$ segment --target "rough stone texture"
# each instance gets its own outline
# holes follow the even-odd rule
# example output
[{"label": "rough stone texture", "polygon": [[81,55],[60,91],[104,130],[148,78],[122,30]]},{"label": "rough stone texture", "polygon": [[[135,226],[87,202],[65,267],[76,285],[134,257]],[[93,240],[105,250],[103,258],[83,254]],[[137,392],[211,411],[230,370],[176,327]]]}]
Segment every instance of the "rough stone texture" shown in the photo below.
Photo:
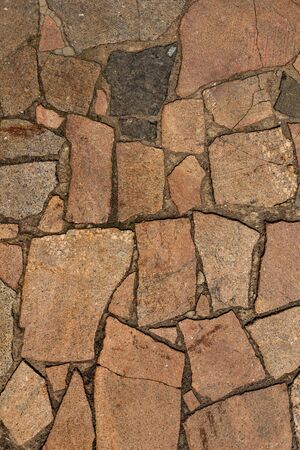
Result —
[{"label": "rough stone texture", "polygon": [[68,372],[69,366],[69,364],[63,364],[61,365],[55,366],[51,366],[46,368],[46,373],[49,380],[51,384],[53,391],[56,392],[63,390],[66,388],[66,377]]},{"label": "rough stone texture", "polygon": [[292,436],[289,413],[288,393],[285,385],[278,385],[272,387],[232,397],[195,413],[185,422],[185,429],[190,450],[202,449],[217,450],[223,449],[238,450],[244,449],[251,450],[263,449],[282,450],[291,450]]},{"label": "rough stone texture", "polygon": [[188,219],[177,219],[173,220],[163,220],[137,224],[136,231],[139,256],[139,281],[137,303],[139,325],[144,325],[163,321],[181,315],[193,308],[195,300],[196,276],[196,265],[195,250],[191,235],[190,223]]},{"label": "rough stone texture", "polygon": [[275,108],[282,113],[289,116],[300,118],[300,83],[295,80],[287,75],[285,73],[282,78],[280,89],[280,94],[275,105]]},{"label": "rough stone texture", "polygon": [[71,230],[65,235],[49,236],[32,240],[23,289],[23,298],[21,314],[21,326],[26,328],[22,353],[23,357],[52,362],[63,362],[89,360],[94,357],[94,340],[97,327],[104,308],[112,292],[124,276],[130,264],[133,248],[133,236],[131,231],[120,231],[116,229],[92,229],[88,230]]},{"label": "rough stone texture", "polygon": [[21,363],[6,386],[0,397],[0,418],[18,445],[22,445],[34,437],[48,425],[52,422],[53,418],[51,406],[48,396],[46,385],[44,379],[40,376],[24,362]]},{"label": "rough stone texture", "polygon": [[111,94],[110,111],[111,115],[154,115],[158,114],[167,94],[168,88],[168,82],[177,51],[177,46],[173,44],[165,47],[162,46],[154,47],[138,52],[125,52],[115,51],[110,54],[107,65],[104,71],[104,75],[111,86]]},{"label": "rough stone texture", "polygon": [[183,397],[184,401],[188,408],[191,413],[193,411],[200,406],[200,404],[197,398],[192,390],[189,391],[183,395]]},{"label": "rough stone texture", "polygon": [[0,243],[0,279],[4,282],[10,287],[14,289],[18,288],[18,283],[23,269],[22,248],[18,245],[13,245],[2,243]]},{"label": "rough stone texture", "polygon": [[70,115],[68,118],[66,128],[66,135],[72,146],[70,163],[72,172],[72,176],[70,186],[66,219],[69,221],[79,223],[102,223],[107,221],[110,213],[110,209],[112,182],[112,151],[114,139],[114,132],[112,128],[107,125],[93,121],[89,119],[80,116]]},{"label": "rough stone texture", "polygon": [[234,204],[269,207],[282,203],[294,196],[297,189],[297,175],[292,165],[294,161],[292,144],[283,134],[281,128],[248,133],[241,133],[217,138],[209,148],[209,155],[215,200],[217,204]]},{"label": "rough stone texture", "polygon": [[242,386],[261,380],[266,376],[259,360],[256,356],[238,320],[232,311],[217,318],[206,320],[197,321],[187,319],[180,323],[180,328],[183,334],[192,369],[192,386],[198,393],[213,400],[215,400]]},{"label": "rough stone texture", "polygon": [[95,381],[95,402],[96,418],[97,448],[104,449],[116,448],[120,450],[126,441],[126,448],[136,450],[140,449],[147,450],[176,449],[178,443],[180,420],[181,392],[177,389],[151,380],[130,379],[117,375],[102,367],[97,367]]},{"label": "rough stone texture", "polygon": [[101,90],[97,90],[96,100],[94,106],[95,113],[98,115],[106,115],[108,107],[108,101],[106,93],[103,89],[99,89]]},{"label": "rough stone texture", "polygon": [[252,255],[253,249],[259,238],[259,233],[237,221],[235,221],[211,214],[194,213],[195,233],[195,242],[201,257],[208,286],[212,301],[212,305],[214,310],[235,306],[248,307],[248,293],[250,280],[252,261]]},{"label": "rough stone texture", "polygon": [[172,102],[165,105],[162,111],[162,146],[172,151],[177,152],[195,153],[198,154],[204,151],[205,132],[204,113],[203,101],[200,99],[184,99]]},{"label": "rough stone texture", "polygon": [[51,128],[56,129],[60,127],[63,122],[65,118],[59,115],[59,114],[52,110],[45,108],[41,105],[38,105],[36,109],[36,119],[37,123],[42,125],[48,128]]},{"label": "rough stone texture", "polygon": [[210,315],[210,308],[208,299],[205,295],[201,295],[197,303],[196,309],[196,313],[197,315],[205,317]]},{"label": "rough stone texture", "polygon": [[0,224],[0,239],[11,239],[15,238],[18,234],[19,230],[19,228],[17,224]]},{"label": "rough stone texture", "polygon": [[154,334],[167,340],[174,344],[175,344],[178,336],[177,337],[177,332],[176,327],[162,327],[160,328],[150,329],[150,331]]},{"label": "rough stone texture", "polygon": [[299,73],[300,75],[300,56],[299,54],[293,65],[294,67]]},{"label": "rough stone texture", "polygon": [[100,72],[100,68],[97,64],[78,59],[72,57],[64,58],[66,57],[50,54],[42,68],[41,75],[47,101],[56,108],[63,111],[77,113],[85,115],[88,111],[92,98],[95,84]]},{"label": "rough stone texture", "polygon": [[120,130],[122,135],[131,139],[132,140],[145,140],[151,142],[155,141],[157,136],[157,122],[150,121],[142,119],[132,118],[127,118],[125,119],[120,119],[119,122]]},{"label": "rough stone texture", "polygon": [[300,443],[300,375],[298,375],[295,379],[292,386],[291,393],[291,397],[293,416],[295,425],[295,429],[298,442],[299,445]]},{"label": "rough stone texture", "polygon": [[44,213],[40,221],[39,225],[39,229],[44,232],[48,233],[57,233],[62,231],[64,227],[63,214],[64,216],[64,203],[61,198],[57,196],[53,196],[50,200]]},{"label": "rough stone texture", "polygon": [[175,204],[180,214],[183,214],[193,208],[199,208],[201,205],[201,201],[200,190],[202,181],[206,174],[205,172],[199,164],[196,158],[192,156],[188,156],[178,165],[174,169],[168,177],[168,181],[171,198]]},{"label": "rough stone texture", "polygon": [[297,158],[298,163],[298,167],[299,167],[300,161],[300,124],[289,124],[289,126],[293,140],[295,147]]},{"label": "rough stone texture", "polygon": [[53,18],[48,15],[46,15],[43,21],[41,29],[41,35],[39,45],[39,51],[47,51],[64,48],[65,44],[60,30]]},{"label": "rough stone texture", "polygon": [[11,217],[17,219],[22,219],[27,216],[39,213],[41,211],[49,193],[54,189],[57,183],[56,174],[56,164],[53,162],[35,162],[33,163],[5,166],[0,167],[1,190],[0,191],[0,213],[7,217]]},{"label": "rough stone texture", "polygon": [[88,402],[86,396],[82,379],[78,372],[74,372],[70,384],[55,418],[54,424],[43,448],[45,450],[56,450],[60,449],[77,450],[79,449],[86,450],[92,449],[93,441],[95,436],[93,427],[91,410]]},{"label": "rough stone texture", "polygon": [[145,215],[158,213],[163,207],[163,197],[165,180],[164,173],[164,155],[161,149],[146,146],[140,143],[119,143],[117,147],[118,187],[118,214],[119,220],[123,221],[140,214]]},{"label": "rough stone texture", "polygon": [[136,275],[135,273],[130,273],[114,293],[111,301],[109,307],[109,311],[113,314],[121,317],[128,320],[132,318],[133,314],[134,291],[134,287]]},{"label": "rough stone texture", "polygon": [[10,368],[13,362],[12,357],[12,352],[13,330],[14,326],[13,324],[12,307],[16,297],[16,293],[0,281],[0,327],[1,331],[0,338],[0,377],[6,374]]}]

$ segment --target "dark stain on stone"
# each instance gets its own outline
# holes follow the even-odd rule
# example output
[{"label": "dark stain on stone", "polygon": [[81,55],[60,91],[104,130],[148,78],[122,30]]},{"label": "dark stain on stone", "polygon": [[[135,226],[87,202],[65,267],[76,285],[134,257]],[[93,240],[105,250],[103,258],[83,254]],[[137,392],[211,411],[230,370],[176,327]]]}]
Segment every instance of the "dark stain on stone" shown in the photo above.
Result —
[{"label": "dark stain on stone", "polygon": [[151,142],[155,141],[157,136],[157,122],[134,118],[127,118],[125,119],[119,119],[119,123],[121,135],[135,140],[145,140]]},{"label": "dark stain on stone", "polygon": [[205,429],[204,428],[200,428],[200,436],[203,447],[203,450],[209,450],[208,441]]},{"label": "dark stain on stone", "polygon": [[222,328],[222,325],[216,325],[215,327],[205,334],[203,335],[199,338],[194,341],[191,346],[188,347],[188,350],[191,351],[195,350],[198,346],[202,345],[207,348],[208,347],[210,346],[211,341],[210,337],[214,334],[220,329]]},{"label": "dark stain on stone", "polygon": [[9,134],[15,136],[19,136],[29,138],[35,135],[39,135],[44,133],[46,131],[34,125],[30,126],[11,126],[7,128],[1,129],[0,130],[1,133]]},{"label": "dark stain on stone", "polygon": [[299,83],[291,77],[284,73],[281,80],[280,90],[280,94],[275,105],[275,109],[286,115],[294,117],[300,117],[300,83]]}]

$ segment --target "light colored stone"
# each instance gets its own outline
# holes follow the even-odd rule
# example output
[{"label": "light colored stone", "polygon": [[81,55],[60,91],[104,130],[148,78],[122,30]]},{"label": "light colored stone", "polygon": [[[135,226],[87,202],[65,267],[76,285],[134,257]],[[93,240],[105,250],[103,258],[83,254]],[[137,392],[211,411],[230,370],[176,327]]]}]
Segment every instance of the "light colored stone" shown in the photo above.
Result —
[{"label": "light colored stone", "polygon": [[300,443],[300,375],[298,375],[293,382],[291,391],[291,395],[292,409],[295,426],[296,435],[298,443],[299,445]]},{"label": "light colored stone", "polygon": [[64,213],[64,203],[61,198],[57,196],[53,196],[50,200],[44,213],[40,221],[39,225],[39,229],[44,232],[54,233],[63,231],[64,225],[63,217]]},{"label": "light colored stone", "polygon": [[16,237],[17,237],[19,230],[19,226],[16,224],[0,224],[0,239],[13,239]]},{"label": "light colored stone", "polygon": [[210,307],[209,302],[207,296],[203,295],[200,295],[200,297],[197,303],[196,309],[196,313],[197,315],[205,317],[210,315]]},{"label": "light colored stone", "polygon": [[97,90],[96,99],[94,107],[95,113],[98,115],[106,115],[108,107],[108,101],[106,93],[103,89],[99,89],[101,90]]},{"label": "light colored stone", "polygon": [[174,344],[175,344],[178,336],[177,333],[176,327],[159,327],[161,328],[150,329],[150,331],[158,336],[162,337],[162,338],[167,340]]},{"label": "light colored stone", "polygon": [[22,273],[23,267],[22,248],[18,245],[13,245],[4,243],[0,243],[0,279],[10,287],[13,289],[17,288],[20,277]]},{"label": "light colored stone", "polygon": [[297,157],[298,165],[299,167],[300,161],[300,124],[298,124],[294,123],[296,124],[289,124],[289,126],[293,140],[295,147]]},{"label": "light colored stone", "polygon": [[12,309],[13,303],[15,300],[16,296],[15,292],[0,281],[0,327],[1,331],[0,338],[0,377],[6,375],[11,366],[13,362],[12,357],[12,350],[13,332],[14,326],[13,322]]},{"label": "light colored stone", "polygon": [[65,46],[61,31],[55,22],[53,18],[48,15],[46,15],[43,21],[41,29],[41,35],[39,45],[39,51],[49,51],[57,49],[61,49]]},{"label": "light colored stone", "polygon": [[183,395],[183,397],[184,401],[190,412],[192,412],[201,405],[199,401],[192,390],[191,390],[187,392]]},{"label": "light colored stone", "polygon": [[114,293],[111,301],[109,307],[109,311],[113,314],[121,317],[128,320],[132,318],[133,312],[134,292],[134,288],[136,273],[131,273],[122,283],[117,289]]},{"label": "light colored stone", "polygon": [[62,365],[55,366],[51,366],[46,368],[46,373],[49,380],[51,384],[53,391],[56,392],[63,390],[66,388],[66,377],[68,372],[69,366],[69,364],[60,364]]},{"label": "light colored stone", "polygon": [[52,110],[45,108],[41,105],[38,105],[36,109],[36,117],[37,123],[43,125],[48,128],[51,128],[56,129],[60,127],[63,122],[65,118],[59,115],[59,114]]}]

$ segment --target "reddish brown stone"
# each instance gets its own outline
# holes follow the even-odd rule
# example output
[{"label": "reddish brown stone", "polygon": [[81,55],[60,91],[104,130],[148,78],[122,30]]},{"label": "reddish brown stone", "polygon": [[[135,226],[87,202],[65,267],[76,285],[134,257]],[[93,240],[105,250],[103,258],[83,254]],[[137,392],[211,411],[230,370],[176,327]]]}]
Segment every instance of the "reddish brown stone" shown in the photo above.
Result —
[{"label": "reddish brown stone", "polygon": [[0,224],[0,239],[11,239],[15,238],[18,234],[19,230],[19,226],[16,224]]},{"label": "reddish brown stone", "polygon": [[192,390],[189,391],[183,395],[183,397],[184,401],[188,408],[190,412],[194,411],[195,409],[199,407],[200,403],[199,401]]},{"label": "reddish brown stone", "polygon": [[299,166],[300,162],[300,124],[289,124],[289,126],[294,143],[295,146],[298,163]]},{"label": "reddish brown stone", "polygon": [[291,393],[292,408],[294,421],[295,425],[296,436],[298,441],[298,444],[300,444],[300,375],[297,375],[297,376],[294,381],[292,386]]},{"label": "reddish brown stone", "polygon": [[51,384],[53,391],[55,392],[63,390],[66,388],[66,377],[68,372],[69,366],[69,364],[63,364],[61,365],[55,366],[51,366],[46,368],[46,373],[49,380]]},{"label": "reddish brown stone", "polygon": [[38,105],[36,109],[36,119],[38,124],[41,124],[48,128],[52,128],[55,129],[60,127],[64,120],[64,117],[61,116],[54,111],[49,109],[44,108],[42,105]]},{"label": "reddish brown stone", "polygon": [[41,34],[39,46],[39,51],[47,51],[64,48],[65,44],[60,30],[53,18],[48,15],[46,15],[43,22],[41,29]]},{"label": "reddish brown stone", "polygon": [[61,198],[57,196],[53,196],[50,200],[44,213],[39,224],[39,229],[45,232],[54,233],[63,231],[64,226],[63,216],[64,214],[64,203]]},{"label": "reddish brown stone", "polygon": [[79,223],[102,223],[107,221],[110,213],[110,209],[112,182],[112,151],[114,139],[114,132],[112,128],[104,124],[96,122],[84,117],[74,115],[70,115],[67,120],[66,135],[72,145],[70,162],[72,173],[66,218],[69,221]]},{"label": "reddish brown stone", "polygon": [[135,279],[135,273],[131,273],[122,283],[117,289],[114,293],[111,301],[109,307],[109,311],[113,314],[121,317],[125,319],[131,319],[133,314],[134,289]]},{"label": "reddish brown stone", "polygon": [[296,60],[293,65],[294,65],[295,69],[299,72],[300,75],[300,56],[299,54]]},{"label": "reddish brown stone", "polygon": [[190,224],[188,219],[176,219],[147,222],[136,225],[136,231],[139,255],[139,281],[137,303],[139,324],[144,325],[163,321],[183,314],[191,309],[195,302],[196,274],[196,261],[194,245],[191,236]]},{"label": "reddish brown stone", "polygon": [[150,329],[150,331],[154,334],[163,338],[169,341],[174,344],[175,344],[178,336],[177,337],[177,332],[176,327],[159,327],[161,328]]},{"label": "reddish brown stone", "polygon": [[210,307],[208,299],[205,295],[201,295],[197,303],[196,312],[197,315],[205,317],[210,315]]},{"label": "reddish brown stone", "polygon": [[96,114],[99,115],[106,115],[108,107],[108,102],[106,92],[102,89],[98,90],[97,89],[97,94],[95,103],[94,108]]},{"label": "reddish brown stone", "polygon": [[23,269],[22,248],[17,245],[13,245],[2,243],[0,243],[0,279],[6,283],[10,287],[14,289],[18,288],[18,283]]},{"label": "reddish brown stone", "polygon": [[186,420],[185,429],[190,450],[206,449],[213,450],[227,449],[234,450],[256,450],[260,449],[285,450],[291,450],[292,435],[290,422],[288,394],[285,384],[271,387],[235,396],[198,411]]}]

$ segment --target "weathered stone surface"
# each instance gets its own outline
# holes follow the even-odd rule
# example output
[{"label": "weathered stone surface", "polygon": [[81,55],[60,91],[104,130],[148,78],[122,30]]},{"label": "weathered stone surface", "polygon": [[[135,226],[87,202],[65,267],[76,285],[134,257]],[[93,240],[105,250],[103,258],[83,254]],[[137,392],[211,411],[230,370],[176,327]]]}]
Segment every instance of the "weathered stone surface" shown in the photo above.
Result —
[{"label": "weathered stone surface", "polygon": [[294,67],[299,73],[300,75],[300,54],[299,54],[293,65]]},{"label": "weathered stone surface", "polygon": [[207,296],[203,295],[200,295],[200,297],[197,303],[196,310],[196,314],[203,317],[211,315],[210,314],[210,307],[209,302]]},{"label": "weathered stone surface", "polygon": [[70,57],[66,58],[58,55],[50,54],[42,68],[41,75],[47,101],[59,110],[82,114],[86,114],[92,99],[95,84],[100,72],[100,68],[97,64]]},{"label": "weathered stone surface", "polygon": [[110,211],[110,207],[112,183],[112,151],[114,139],[114,132],[112,128],[107,125],[93,121],[89,119],[80,116],[70,115],[68,118],[66,128],[66,135],[72,146],[70,163],[72,171],[72,176],[70,186],[68,204],[66,217],[68,221],[79,223],[101,223],[107,221]]},{"label": "weathered stone surface", "polygon": [[297,81],[285,74],[284,74],[282,78],[280,89],[280,94],[275,105],[275,108],[282,113],[286,115],[299,118],[300,116],[300,85]]},{"label": "weathered stone surface", "polygon": [[54,424],[43,448],[45,450],[56,450],[60,449],[77,450],[79,449],[86,450],[92,449],[93,441],[95,436],[93,427],[91,410],[88,402],[86,396],[82,379],[78,372],[74,372],[70,384],[55,418]]},{"label": "weathered stone surface", "polygon": [[300,307],[295,307],[279,313],[257,320],[252,324],[247,327],[259,347],[265,362],[266,369],[275,377],[279,377],[286,373],[291,372],[299,366],[300,340],[299,332],[300,320]]},{"label": "weathered stone surface", "polygon": [[157,38],[165,32],[176,18],[180,15],[181,11],[185,4],[185,0],[174,0],[171,2],[168,0],[138,0],[138,7],[140,22],[140,40],[153,40]]},{"label": "weathered stone surface", "polygon": [[177,448],[180,424],[180,417],[181,395],[180,390],[151,380],[130,379],[117,375],[102,367],[97,367],[95,381],[95,402],[96,418],[97,448],[104,449],[115,448],[120,450],[126,441],[126,448],[131,449],[156,450]]},{"label": "weathered stone surface", "polygon": [[194,411],[195,409],[199,407],[200,404],[197,398],[192,390],[189,391],[183,395],[183,397],[184,401],[188,408],[190,412]]},{"label": "weathered stone surface", "polygon": [[106,115],[108,107],[108,101],[106,93],[103,89],[99,89],[101,90],[97,90],[97,94],[95,103],[94,108],[96,114],[99,115]]},{"label": "weathered stone surface", "polygon": [[51,406],[48,395],[46,385],[44,379],[40,376],[25,363],[21,363],[6,386],[0,397],[0,418],[18,445],[22,445],[34,437],[48,425],[52,422],[53,418]]},{"label": "weathered stone surface", "polygon": [[39,225],[39,229],[45,232],[54,233],[61,232],[64,227],[63,214],[64,216],[64,203],[61,198],[57,196],[53,196],[50,200],[44,213],[40,221]]},{"label": "weathered stone surface", "polygon": [[36,109],[36,119],[37,123],[43,125],[48,128],[51,128],[56,129],[60,127],[64,120],[64,118],[54,111],[43,107],[42,105],[38,105]]},{"label": "weathered stone surface", "polygon": [[25,334],[22,355],[28,358],[52,362],[63,362],[89,360],[94,357],[94,343],[95,333],[103,310],[112,292],[124,276],[130,264],[133,250],[133,233],[129,231],[120,231],[116,229],[92,229],[88,230],[69,230],[66,235],[56,235],[33,239],[30,249],[23,290],[23,298],[21,316],[21,326],[25,328]]},{"label": "weathered stone surface", "polygon": [[134,288],[136,274],[132,273],[126,277],[126,278],[114,293],[111,301],[109,307],[109,311],[113,314],[121,317],[125,319],[131,319],[133,315]]},{"label": "weathered stone surface", "polygon": [[206,320],[197,321],[187,319],[180,323],[180,328],[183,334],[191,365],[192,373],[192,387],[200,394],[215,400],[225,395],[239,387],[261,380],[266,376],[259,360],[256,356],[238,320],[232,311],[217,318]]},{"label": "weathered stone surface", "polygon": [[55,392],[63,390],[66,388],[66,377],[68,372],[69,366],[69,364],[60,364],[62,365],[55,366],[51,366],[46,368],[46,373],[49,380],[51,384],[53,391]]},{"label": "weathered stone surface", "polygon": [[19,228],[17,224],[0,224],[0,239],[11,239],[15,238],[18,234],[19,230]]},{"label": "weathered stone surface", "polygon": [[17,219],[22,219],[27,216],[39,213],[42,209],[47,197],[57,184],[56,173],[56,164],[53,162],[35,162],[33,163],[4,166],[0,167],[0,177],[1,181],[0,198],[0,213],[7,217],[11,217]]},{"label": "weathered stone surface", "polygon": [[289,124],[289,126],[294,143],[297,157],[298,165],[299,167],[300,161],[300,124]]},{"label": "weathered stone surface", "polygon": [[18,245],[12,245],[4,243],[0,243],[0,279],[4,282],[10,287],[16,289],[18,286],[19,279],[21,275],[23,267],[22,248]]},{"label": "weathered stone surface", "polygon": [[293,415],[295,426],[296,435],[298,442],[299,445],[300,443],[300,375],[298,375],[295,379],[292,386],[291,393],[291,398]]},{"label": "weathered stone surface", "polygon": [[193,307],[195,300],[196,276],[196,261],[194,245],[191,236],[190,224],[188,219],[176,219],[172,220],[162,220],[142,223],[136,225],[136,231],[139,255],[139,281],[137,303],[139,325],[144,325],[163,321],[183,314]]},{"label": "weathered stone surface", "polygon": [[1,331],[0,338],[0,377],[6,374],[10,368],[13,362],[12,355],[13,325],[12,307],[16,296],[15,292],[0,281],[0,327]]},{"label": "weathered stone surface", "polygon": [[152,142],[156,140],[157,134],[157,122],[150,121],[142,119],[132,118],[127,118],[125,119],[120,119],[119,122],[120,130],[122,135],[131,139],[132,140],[146,140]]},{"label": "weathered stone surface", "polygon": [[104,71],[104,75],[111,86],[111,94],[110,111],[112,115],[154,115],[158,114],[167,94],[168,88],[168,82],[177,51],[177,46],[173,44],[165,47],[161,46],[151,48],[138,52],[124,52],[116,51],[111,53],[106,67]]},{"label": "weathered stone surface", "polygon": [[60,30],[53,18],[48,15],[46,15],[43,21],[41,29],[41,35],[39,45],[39,51],[47,51],[64,48],[65,44]]},{"label": "weathered stone surface", "polygon": [[158,213],[163,207],[163,197],[165,180],[164,173],[164,155],[161,149],[146,146],[140,143],[134,143],[121,143],[117,145],[118,189],[118,214],[119,220],[123,221],[140,214],[144,215]]},{"label": "weathered stone surface", "polygon": [[168,177],[168,181],[171,198],[177,207],[180,214],[183,214],[193,208],[199,208],[201,204],[201,199],[200,190],[202,181],[206,174],[205,172],[199,164],[196,158],[192,156],[188,156],[178,165],[174,169]]},{"label": "weathered stone surface", "polygon": [[259,238],[259,233],[237,221],[232,220],[216,215],[210,214],[194,213],[195,233],[195,241],[203,263],[203,267],[211,297],[213,309],[216,310],[233,306],[248,307],[248,294],[252,262],[252,255],[253,249]]},{"label": "weathered stone surface", "polygon": [[285,385],[278,385],[263,389],[235,396],[198,411],[186,420],[185,429],[190,450],[202,449],[217,450],[223,449],[238,450],[244,449],[251,450],[263,449],[282,450],[290,450],[292,439],[289,412],[288,393]]},{"label": "weathered stone surface", "polygon": [[205,131],[204,112],[203,101],[200,99],[184,99],[172,102],[165,105],[162,111],[162,146],[172,151],[177,152],[195,153],[198,154],[204,152]]},{"label": "weathered stone surface", "polygon": [[292,165],[294,161],[292,144],[283,134],[281,128],[248,133],[238,133],[217,138],[209,148],[210,165],[215,199],[217,204],[237,204],[268,207],[284,202],[295,195],[297,188],[297,175]]},{"label": "weathered stone surface", "polygon": [[174,344],[175,344],[178,336],[177,337],[177,332],[176,327],[159,327],[161,328],[150,329],[150,331],[154,334],[163,338],[169,341]]}]

